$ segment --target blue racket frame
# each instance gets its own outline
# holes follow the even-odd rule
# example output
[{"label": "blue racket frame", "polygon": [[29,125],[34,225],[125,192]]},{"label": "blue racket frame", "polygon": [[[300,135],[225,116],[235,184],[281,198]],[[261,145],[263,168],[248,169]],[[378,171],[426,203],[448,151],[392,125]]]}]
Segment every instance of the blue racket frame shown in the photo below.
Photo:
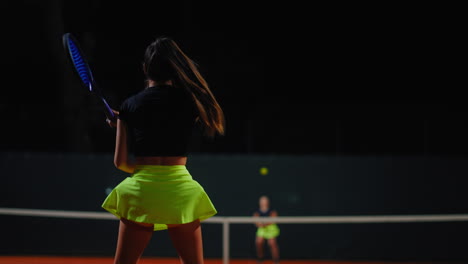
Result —
[{"label": "blue racket frame", "polygon": [[96,95],[101,99],[105,109],[105,113],[108,119],[115,121],[116,117],[114,113],[105,99],[97,85],[95,81],[88,63],[77,41],[74,36],[70,33],[65,33],[63,36],[63,43],[64,47],[68,54],[70,60],[74,67],[75,71],[80,79],[85,88]]}]

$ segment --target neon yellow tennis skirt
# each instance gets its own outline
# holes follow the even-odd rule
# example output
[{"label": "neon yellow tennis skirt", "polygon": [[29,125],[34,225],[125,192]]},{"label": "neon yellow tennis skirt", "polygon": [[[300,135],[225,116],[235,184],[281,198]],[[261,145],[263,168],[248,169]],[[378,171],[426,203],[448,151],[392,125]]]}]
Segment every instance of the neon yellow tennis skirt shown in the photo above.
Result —
[{"label": "neon yellow tennis skirt", "polygon": [[279,227],[275,224],[271,224],[263,227],[259,227],[257,230],[256,235],[258,237],[262,237],[266,239],[269,239],[274,238],[279,236],[280,232],[280,231]]},{"label": "neon yellow tennis skirt", "polygon": [[181,224],[193,222],[198,219],[202,221],[218,213],[203,188],[197,181],[193,180],[185,165],[136,165],[134,173],[116,186],[103,202],[102,207],[119,218],[123,218],[137,222],[154,224],[154,231],[168,229],[167,224]]}]

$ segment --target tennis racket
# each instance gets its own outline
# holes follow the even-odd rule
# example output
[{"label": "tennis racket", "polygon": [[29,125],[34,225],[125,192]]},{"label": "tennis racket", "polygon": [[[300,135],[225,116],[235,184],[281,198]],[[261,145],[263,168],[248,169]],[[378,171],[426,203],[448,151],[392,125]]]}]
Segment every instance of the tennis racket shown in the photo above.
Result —
[{"label": "tennis racket", "polygon": [[116,116],[105,99],[101,90],[97,86],[88,63],[77,41],[70,32],[63,35],[63,44],[67,54],[75,70],[83,86],[90,92],[95,95],[100,99],[102,103],[104,108],[104,112],[107,118],[112,121],[116,121]]}]

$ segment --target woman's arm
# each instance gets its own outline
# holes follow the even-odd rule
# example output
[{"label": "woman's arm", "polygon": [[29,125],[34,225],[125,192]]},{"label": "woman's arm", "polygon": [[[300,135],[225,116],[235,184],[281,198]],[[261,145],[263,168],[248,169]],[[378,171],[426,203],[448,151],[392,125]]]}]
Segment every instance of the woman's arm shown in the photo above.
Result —
[{"label": "woman's arm", "polygon": [[129,155],[128,149],[127,132],[127,127],[124,121],[117,119],[117,125],[116,140],[114,158],[114,165],[119,169],[128,173],[134,173],[135,164],[130,160]]},{"label": "woman's arm", "polygon": [[[263,223],[260,222],[256,222],[258,223],[255,223],[256,227],[263,227]],[[259,216],[258,212],[256,212],[252,215],[255,217],[259,217]]]},{"label": "woman's arm", "polygon": [[[270,213],[270,217],[277,217],[278,215],[277,211],[276,210],[272,210]],[[275,224],[272,222],[267,222],[269,223],[265,223],[265,225]]]}]

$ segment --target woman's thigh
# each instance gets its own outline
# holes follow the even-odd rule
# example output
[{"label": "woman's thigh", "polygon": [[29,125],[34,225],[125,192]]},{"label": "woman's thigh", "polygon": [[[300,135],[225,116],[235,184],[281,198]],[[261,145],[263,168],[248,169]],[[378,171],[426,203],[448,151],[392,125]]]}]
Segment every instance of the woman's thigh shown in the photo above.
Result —
[{"label": "woman's thigh", "polygon": [[203,264],[203,252],[202,235],[200,222],[201,221],[197,220],[188,224],[172,225],[168,225],[168,231],[174,246],[179,255],[184,263],[197,264]]},{"label": "woman's thigh", "polygon": [[151,238],[153,233],[153,224],[146,224],[138,223],[122,218],[121,218],[120,222],[118,238],[116,251],[115,258],[115,263],[136,263],[141,256],[143,252]]}]

